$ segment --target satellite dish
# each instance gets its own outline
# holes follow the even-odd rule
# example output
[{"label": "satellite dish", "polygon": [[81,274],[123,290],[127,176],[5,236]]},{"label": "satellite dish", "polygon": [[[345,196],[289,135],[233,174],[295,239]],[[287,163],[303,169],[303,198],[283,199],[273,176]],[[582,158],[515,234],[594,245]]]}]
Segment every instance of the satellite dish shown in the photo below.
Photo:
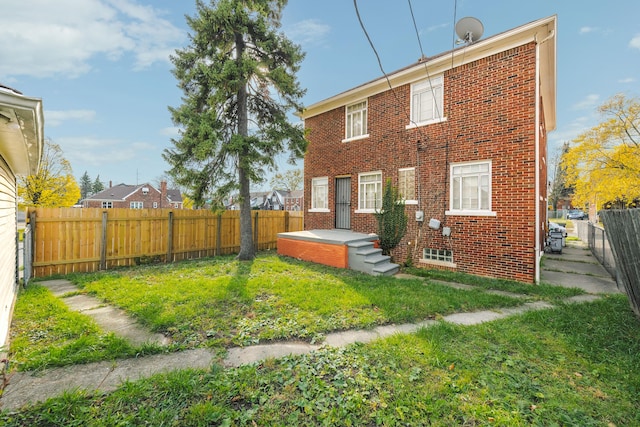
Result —
[{"label": "satellite dish", "polygon": [[471,44],[476,41],[480,39],[483,34],[484,29],[483,25],[480,20],[473,17],[464,17],[457,22],[455,26],[455,30],[460,40],[459,41],[467,44]]}]

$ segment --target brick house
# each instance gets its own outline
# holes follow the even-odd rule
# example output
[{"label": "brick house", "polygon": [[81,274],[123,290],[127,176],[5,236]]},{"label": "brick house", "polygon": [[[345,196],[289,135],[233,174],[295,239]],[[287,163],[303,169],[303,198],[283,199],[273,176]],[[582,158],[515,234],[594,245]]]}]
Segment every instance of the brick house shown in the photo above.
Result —
[{"label": "brick house", "polygon": [[301,211],[302,210],[304,194],[303,190],[296,190],[292,191],[286,190],[273,190],[266,199],[261,209],[270,210]]},{"label": "brick house", "polygon": [[140,185],[134,185],[120,184],[113,186],[110,184],[108,188],[87,198],[82,201],[82,206],[88,208],[125,208],[136,209],[159,208],[166,208],[183,209],[183,199],[180,191],[173,189],[167,189],[166,181],[162,181],[160,190],[158,190],[148,183]]},{"label": "brick house", "polygon": [[539,281],[539,262],[544,248],[547,201],[547,132],[556,128],[556,16],[551,16],[430,58],[423,58],[412,65],[309,106],[301,115],[308,133],[309,147],[305,158],[304,187],[305,230],[324,229],[342,229],[375,234],[377,227],[373,212],[379,207],[385,182],[390,179],[403,196],[409,221],[408,230],[402,242],[393,252],[395,262],[411,261],[415,266],[446,269],[485,276],[512,279],[531,283]]}]

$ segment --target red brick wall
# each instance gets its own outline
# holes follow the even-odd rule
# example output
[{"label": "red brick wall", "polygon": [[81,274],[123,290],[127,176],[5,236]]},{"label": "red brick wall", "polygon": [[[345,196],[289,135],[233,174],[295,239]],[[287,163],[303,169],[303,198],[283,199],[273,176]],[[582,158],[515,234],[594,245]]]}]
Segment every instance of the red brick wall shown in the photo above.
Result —
[{"label": "red brick wall", "polygon": [[[310,144],[305,159],[305,229],[332,229],[335,223],[335,177],[351,176],[351,229],[360,232],[377,232],[373,214],[353,213],[358,205],[358,173],[382,170],[383,182],[390,177],[396,186],[398,168],[416,167],[416,191],[419,195],[419,205],[406,205],[409,222],[408,233],[393,253],[395,262],[401,263],[410,258],[418,266],[424,247],[453,250],[457,270],[479,275],[515,279],[527,282],[534,282],[535,248],[535,134],[538,130],[535,121],[535,44],[531,43],[445,72],[443,107],[447,121],[406,130],[409,119],[410,84],[368,98],[368,138],[344,143],[345,109],[341,107],[305,120]],[[478,160],[492,160],[492,209],[497,216],[447,216],[444,211],[449,209],[449,164]],[[311,178],[329,176],[329,213],[309,212],[311,197]],[[435,218],[452,229],[451,239],[442,238],[441,231],[430,230],[427,225],[430,218]],[[415,211],[419,209],[425,211],[425,223],[415,222]]]},{"label": "red brick wall", "polygon": [[[167,200],[162,201],[161,192],[150,186],[148,186],[149,192],[145,195],[140,188],[134,193],[129,196],[125,201],[112,201],[113,208],[130,208],[130,202],[143,202],[143,209],[154,208],[153,203],[157,202],[157,208],[168,208],[172,207],[170,202],[166,201]],[[93,208],[102,208],[102,201],[94,200],[86,200],[86,207]]]},{"label": "red brick wall", "polygon": [[283,238],[278,238],[277,245],[277,254],[292,257],[325,265],[341,268],[348,268],[348,246],[344,244],[339,245],[298,240]]}]

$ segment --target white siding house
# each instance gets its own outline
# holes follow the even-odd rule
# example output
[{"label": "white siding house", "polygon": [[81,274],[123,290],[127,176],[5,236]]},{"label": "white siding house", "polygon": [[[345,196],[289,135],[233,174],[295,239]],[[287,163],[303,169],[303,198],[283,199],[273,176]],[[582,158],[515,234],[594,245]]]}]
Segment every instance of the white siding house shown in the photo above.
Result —
[{"label": "white siding house", "polygon": [[4,346],[7,342],[12,312],[19,284],[17,258],[18,253],[17,236],[17,176],[26,176],[37,172],[44,144],[43,127],[44,123],[41,99],[26,97],[16,91],[0,85],[0,251],[0,347]]}]

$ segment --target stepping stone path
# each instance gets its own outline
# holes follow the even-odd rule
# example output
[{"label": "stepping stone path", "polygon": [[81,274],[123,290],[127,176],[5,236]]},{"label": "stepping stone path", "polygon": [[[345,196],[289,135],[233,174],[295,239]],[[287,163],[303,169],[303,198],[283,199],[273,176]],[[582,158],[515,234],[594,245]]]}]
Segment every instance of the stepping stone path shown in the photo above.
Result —
[{"label": "stepping stone path", "polygon": [[[204,369],[221,360],[209,349],[193,349],[179,352],[160,354],[137,358],[50,369],[40,373],[18,372],[11,374],[8,379],[9,383],[0,398],[0,410],[16,410],[26,404],[42,401],[73,389],[108,392],[112,391],[125,381],[133,381],[159,373],[188,368]],[[228,349],[226,357],[221,362],[223,366],[230,368],[289,355],[307,354],[324,346],[342,347],[357,342],[364,343],[399,333],[412,333],[438,322],[432,319],[417,323],[380,326],[370,330],[352,330],[327,334],[323,343],[314,345],[303,342],[282,342]],[[581,248],[566,248],[563,252],[567,256],[545,259],[547,268],[541,277],[547,282],[566,287],[580,287],[589,293],[570,298],[564,302],[573,303],[591,302],[601,297],[597,294],[620,292],[615,283],[593,259]],[[96,298],[76,293],[80,290],[67,280],[52,280],[38,283],[49,288],[54,295],[61,297],[70,308],[93,317],[101,327],[127,339],[137,345],[148,343],[169,344],[164,335],[151,333],[129,318],[124,311],[106,305]],[[472,325],[504,318],[529,311],[553,308],[548,302],[526,302],[519,307],[453,314],[443,317],[442,321],[463,325]],[[498,291],[486,291],[507,296],[528,298],[526,296]],[[474,288],[467,285],[437,282],[461,289]],[[413,277],[397,274],[398,279]]]},{"label": "stepping stone path", "polygon": [[39,282],[40,285],[45,287],[51,291],[54,296],[59,297],[71,310],[83,313],[93,318],[96,323],[103,329],[123,338],[127,340],[134,346],[138,346],[148,343],[163,345],[169,344],[170,340],[162,334],[153,333],[140,325],[123,310],[108,305],[96,298],[85,294],[77,294],[82,290],[67,280],[62,279]]}]

